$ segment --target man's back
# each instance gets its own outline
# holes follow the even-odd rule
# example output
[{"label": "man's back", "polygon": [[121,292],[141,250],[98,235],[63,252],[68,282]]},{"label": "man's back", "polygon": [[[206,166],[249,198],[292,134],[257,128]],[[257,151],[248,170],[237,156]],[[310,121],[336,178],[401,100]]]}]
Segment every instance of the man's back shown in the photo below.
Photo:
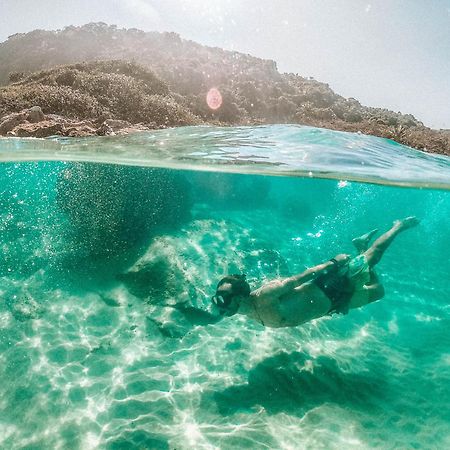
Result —
[{"label": "man's back", "polygon": [[249,300],[245,301],[238,312],[248,316],[266,326],[277,328],[280,327],[290,327],[299,325],[327,314],[331,306],[331,302],[317,286],[312,282],[306,282],[286,292],[282,288],[283,280],[274,280],[264,285],[250,294]]}]

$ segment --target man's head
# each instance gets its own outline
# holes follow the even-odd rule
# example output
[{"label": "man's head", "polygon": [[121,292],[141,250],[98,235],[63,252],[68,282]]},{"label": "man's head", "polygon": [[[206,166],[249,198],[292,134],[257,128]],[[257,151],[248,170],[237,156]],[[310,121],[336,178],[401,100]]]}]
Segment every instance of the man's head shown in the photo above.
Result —
[{"label": "man's head", "polygon": [[235,275],[229,275],[221,279],[218,284],[216,289],[216,293],[212,298],[213,304],[218,307],[222,315],[230,316],[234,314],[238,311],[242,299],[250,295],[250,287],[246,280],[246,276],[234,274]]}]

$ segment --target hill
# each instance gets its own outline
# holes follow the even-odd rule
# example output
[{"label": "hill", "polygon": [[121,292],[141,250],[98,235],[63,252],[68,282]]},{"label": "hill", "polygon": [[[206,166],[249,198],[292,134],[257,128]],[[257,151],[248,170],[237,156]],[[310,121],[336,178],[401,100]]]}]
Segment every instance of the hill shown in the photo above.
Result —
[{"label": "hill", "polygon": [[[160,80],[154,73],[135,64],[122,61],[102,61],[60,66],[21,77],[15,76],[17,81],[0,90],[0,117],[7,116],[6,120],[0,120],[0,133],[12,131],[16,135],[34,135],[33,131],[44,133],[43,126],[49,128],[47,133],[54,134],[55,126],[60,125],[56,134],[72,135],[107,134],[107,128],[113,123],[120,128],[130,127],[135,124],[151,128],[197,124],[202,122],[171,95],[167,84]],[[27,111],[34,107],[41,108],[41,119],[29,120]],[[25,121],[39,123],[39,125],[26,124]]]},{"label": "hill", "polygon": [[[89,110],[98,113],[98,105],[109,112],[111,118],[135,122],[155,123],[160,126],[194,123],[198,120],[226,124],[297,123],[348,131],[357,131],[389,138],[420,149],[450,154],[449,133],[429,129],[413,116],[390,111],[386,109],[366,107],[353,98],[347,99],[335,93],[327,84],[295,74],[280,74],[274,61],[260,59],[245,54],[205,46],[182,39],[175,33],[144,32],[136,29],[121,29],[101,23],[95,23],[77,27],[72,26],[56,31],[36,30],[30,33],[13,35],[0,45],[0,85],[8,86],[0,90],[0,115],[18,111],[17,103],[8,103],[4,98],[31,99],[36,94],[34,105],[41,106],[45,113],[61,111],[62,106],[54,102],[43,106],[38,103],[48,96],[38,95],[33,86],[42,85],[57,99],[56,89],[65,96],[70,89],[92,97],[92,90],[85,91],[79,73],[76,84],[63,85],[57,81],[58,73],[73,71],[75,63],[115,60],[102,66],[103,73],[109,81],[101,82],[118,89],[125,76],[131,77],[127,82],[135,95],[129,103],[127,114],[94,96],[96,101],[88,102]],[[149,114],[143,115],[138,92],[143,92],[147,97],[167,95],[180,115],[179,119],[164,121],[149,120]],[[139,70],[153,75],[166,90],[162,92],[146,91],[138,74]],[[211,87],[219,88],[223,99],[222,106],[216,110],[210,109],[205,100],[206,94]],[[132,74],[119,73],[117,78],[108,64],[118,64],[117,60],[134,62]],[[74,107],[70,111],[79,113],[78,118],[86,118],[86,113]],[[87,78],[91,66],[87,65],[82,71]],[[134,101],[140,113],[133,115]],[[69,64],[67,69],[52,67]]]}]

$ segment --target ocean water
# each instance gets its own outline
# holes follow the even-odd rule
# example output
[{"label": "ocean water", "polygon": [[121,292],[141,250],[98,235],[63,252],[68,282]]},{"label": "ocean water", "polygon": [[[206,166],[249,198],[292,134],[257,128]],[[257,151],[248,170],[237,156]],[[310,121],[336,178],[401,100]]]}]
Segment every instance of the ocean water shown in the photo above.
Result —
[{"label": "ocean water", "polygon": [[[384,139],[298,126],[271,126],[234,128],[193,127],[116,137],[73,139],[0,139],[0,449],[289,449],[450,448],[450,191],[450,162],[447,158],[421,153]],[[354,253],[351,239],[376,227],[385,232],[394,220],[412,215],[421,218],[420,225],[399,235],[376,268],[387,291],[384,299],[348,314],[328,316],[295,328],[270,329],[239,314],[214,325],[199,324],[176,305],[207,306],[218,280],[226,273],[245,272],[253,289],[274,278],[292,275],[343,252]]]}]

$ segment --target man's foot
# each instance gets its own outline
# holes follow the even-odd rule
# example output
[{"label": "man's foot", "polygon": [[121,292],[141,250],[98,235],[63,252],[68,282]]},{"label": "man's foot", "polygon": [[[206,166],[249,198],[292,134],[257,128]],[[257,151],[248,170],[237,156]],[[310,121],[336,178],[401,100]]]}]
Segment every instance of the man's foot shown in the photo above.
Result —
[{"label": "man's foot", "polygon": [[394,221],[394,226],[397,226],[400,230],[404,230],[415,227],[416,226],[420,223],[420,221],[417,217],[413,216],[409,216],[404,219]]},{"label": "man's foot", "polygon": [[378,228],[373,230],[359,237],[354,238],[352,241],[353,244],[356,248],[359,253],[363,253],[364,252],[368,249],[370,241],[374,235],[378,232]]}]

